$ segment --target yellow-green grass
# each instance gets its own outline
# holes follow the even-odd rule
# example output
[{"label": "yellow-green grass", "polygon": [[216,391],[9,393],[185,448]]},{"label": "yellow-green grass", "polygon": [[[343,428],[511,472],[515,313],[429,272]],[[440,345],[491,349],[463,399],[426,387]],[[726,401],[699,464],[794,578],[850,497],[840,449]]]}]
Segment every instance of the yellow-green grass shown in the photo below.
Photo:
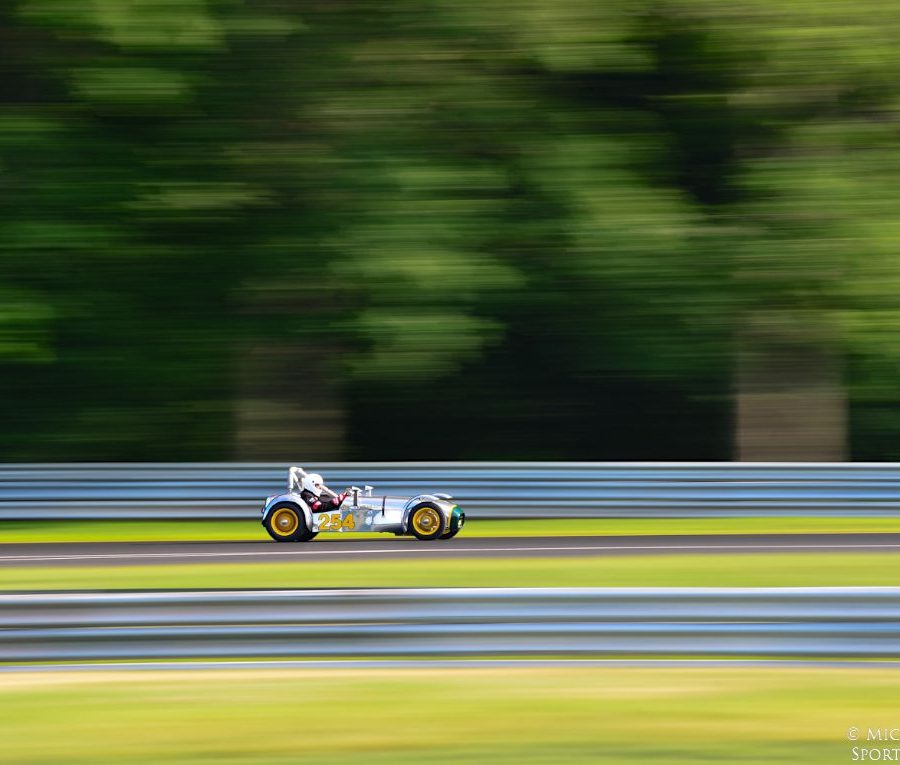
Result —
[{"label": "yellow-green grass", "polygon": [[263,765],[364,763],[508,763],[517,765],[601,763],[824,763],[852,761],[853,746],[892,747],[891,743],[847,740],[850,727],[857,727],[864,739],[870,727],[895,727],[900,672],[869,667],[841,668],[613,668],[584,666],[427,669],[289,669],[144,672],[116,671],[0,675],[0,747],[3,762],[19,765],[73,764]]},{"label": "yellow-green grass", "polygon": [[900,585],[900,553],[767,553],[759,554],[638,555],[574,557],[416,559],[412,558],[366,559],[339,556],[340,560],[327,560],[226,564],[191,564],[130,566],[0,567],[0,590],[99,589],[376,587],[555,586],[859,586]]},{"label": "yellow-green grass", "polygon": [[[569,535],[733,534],[762,533],[900,533],[900,518],[872,518],[792,517],[734,518],[646,519],[570,519],[472,520],[464,528],[462,535],[476,537],[515,537]],[[104,541],[264,541],[269,539],[259,522],[230,520],[218,521],[178,520],[144,521],[117,520],[113,521],[17,521],[0,523],[0,543],[24,543]],[[374,538],[389,539],[391,535],[369,534],[323,534],[316,541],[341,541],[349,539]]]}]

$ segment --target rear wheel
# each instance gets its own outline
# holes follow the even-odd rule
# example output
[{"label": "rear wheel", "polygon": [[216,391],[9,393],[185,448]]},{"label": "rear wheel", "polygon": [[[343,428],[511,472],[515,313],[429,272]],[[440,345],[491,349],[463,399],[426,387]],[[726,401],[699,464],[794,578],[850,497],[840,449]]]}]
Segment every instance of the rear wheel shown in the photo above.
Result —
[{"label": "rear wheel", "polygon": [[410,517],[409,527],[414,536],[420,540],[427,541],[436,539],[440,537],[444,529],[443,517],[440,511],[431,505],[423,504],[414,509]]},{"label": "rear wheel", "polygon": [[290,503],[281,503],[273,507],[266,518],[264,525],[270,536],[278,542],[308,541],[316,535],[308,529],[302,512],[298,506]]}]

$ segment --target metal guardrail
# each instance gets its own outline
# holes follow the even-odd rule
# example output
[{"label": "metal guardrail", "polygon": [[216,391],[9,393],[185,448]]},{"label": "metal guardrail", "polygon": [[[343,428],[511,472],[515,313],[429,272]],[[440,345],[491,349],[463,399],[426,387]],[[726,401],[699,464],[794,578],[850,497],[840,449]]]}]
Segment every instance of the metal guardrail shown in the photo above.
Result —
[{"label": "metal guardrail", "polygon": [[0,662],[262,657],[267,658],[369,658],[561,655],[565,656],[892,657],[900,656],[900,587],[877,588],[463,589],[235,591],[118,593],[0,594]]},{"label": "metal guardrail", "polygon": [[[900,516],[900,464],[695,463],[557,463],[518,462],[466,463],[412,463],[369,463],[303,464],[308,469],[323,473],[332,487],[371,483],[379,494],[410,496],[425,492],[445,492],[455,496],[471,518],[554,517],[712,517],[790,515],[841,516]],[[221,518],[256,519],[264,497],[284,490],[288,465],[163,463],[157,464],[11,464],[0,466],[0,520],[97,518],[101,519]]]}]

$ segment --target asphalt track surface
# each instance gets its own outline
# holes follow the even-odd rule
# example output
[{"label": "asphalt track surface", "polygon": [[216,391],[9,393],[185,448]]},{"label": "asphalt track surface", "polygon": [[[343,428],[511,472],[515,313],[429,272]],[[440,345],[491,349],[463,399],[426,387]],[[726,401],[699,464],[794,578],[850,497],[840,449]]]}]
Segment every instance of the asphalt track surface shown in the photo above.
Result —
[{"label": "asphalt track surface", "polygon": [[593,557],[639,555],[798,553],[842,552],[849,553],[900,553],[900,533],[864,533],[859,534],[654,535],[650,536],[576,536],[467,538],[463,535],[449,541],[421,542],[411,538],[317,540],[312,542],[279,544],[271,541],[78,543],[0,544],[0,567],[45,566],[106,566],[167,564],[280,563],[303,563],[365,559],[374,560],[530,557]]}]

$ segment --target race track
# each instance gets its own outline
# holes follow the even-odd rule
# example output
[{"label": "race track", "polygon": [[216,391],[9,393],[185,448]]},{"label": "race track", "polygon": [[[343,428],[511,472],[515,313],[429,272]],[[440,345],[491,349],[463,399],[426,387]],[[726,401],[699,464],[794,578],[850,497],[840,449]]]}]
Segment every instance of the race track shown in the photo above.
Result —
[{"label": "race track", "polygon": [[0,544],[0,567],[39,566],[103,566],[192,563],[285,562],[314,562],[354,559],[544,557],[577,557],[641,555],[865,552],[900,553],[900,534],[871,533],[861,534],[664,535],[644,536],[565,536],[505,538],[461,536],[449,541],[422,542],[409,538],[315,540],[310,543],[279,544],[271,541],[188,542]]}]

